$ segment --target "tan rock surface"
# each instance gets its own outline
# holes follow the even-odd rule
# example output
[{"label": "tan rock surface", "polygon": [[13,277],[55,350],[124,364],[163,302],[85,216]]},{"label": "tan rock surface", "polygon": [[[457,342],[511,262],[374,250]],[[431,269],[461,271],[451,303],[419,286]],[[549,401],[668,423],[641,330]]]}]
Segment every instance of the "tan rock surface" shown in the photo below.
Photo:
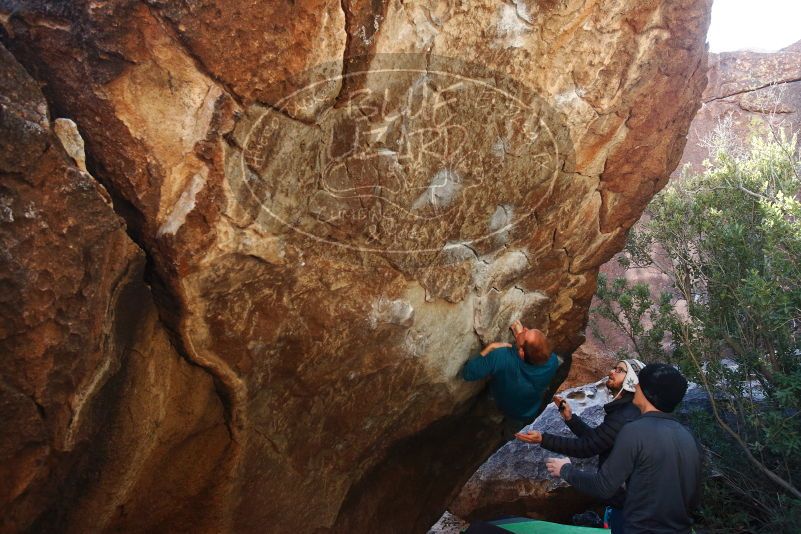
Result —
[{"label": "tan rock surface", "polygon": [[[210,515],[210,531],[411,532],[429,527],[474,468],[497,446],[497,431],[484,402],[474,402],[481,385],[462,383],[456,373],[479,343],[499,338],[516,317],[547,330],[560,349],[573,348],[593,293],[597,268],[620,248],[625,232],[675,167],[704,84],[708,0],[619,0],[551,2],[296,2],[290,7],[238,1],[58,2],[2,2],[3,41],[39,81],[53,108],[75,121],[85,140],[87,167],[107,188],[136,241],[145,250],[160,317],[173,333],[178,352],[214,384],[232,438],[224,457],[217,437],[193,453],[219,461],[213,481],[185,466],[176,466],[173,481],[190,476],[195,486],[193,507]],[[89,495],[106,494],[100,480],[68,518],[75,529],[100,516],[105,529],[133,526]],[[131,491],[142,504],[154,495],[148,484],[168,484],[149,463]],[[185,518],[141,514],[137,527],[177,529],[189,524]],[[210,410],[202,417],[186,416],[197,424],[214,419]],[[136,442],[139,429],[119,428]]]},{"label": "tan rock surface", "polygon": [[212,378],[177,355],[159,322],[149,290],[143,281],[144,255],[126,234],[123,221],[114,213],[106,190],[71,160],[81,141],[77,131],[68,131],[74,154],[68,154],[56,136],[42,91],[4,47],[0,46],[0,277],[0,411],[3,421],[0,445],[0,532],[43,531],[85,532],[99,526],[137,531],[167,522],[172,526],[213,525],[215,510],[196,509],[190,504],[197,494],[218,492],[217,470],[222,466],[230,440]]},{"label": "tan rock surface", "polygon": [[572,363],[569,375],[561,385],[559,391],[573,388],[600,380],[607,375],[617,362],[615,355],[603,351],[593,350],[596,348],[589,343],[584,343],[572,354]]}]

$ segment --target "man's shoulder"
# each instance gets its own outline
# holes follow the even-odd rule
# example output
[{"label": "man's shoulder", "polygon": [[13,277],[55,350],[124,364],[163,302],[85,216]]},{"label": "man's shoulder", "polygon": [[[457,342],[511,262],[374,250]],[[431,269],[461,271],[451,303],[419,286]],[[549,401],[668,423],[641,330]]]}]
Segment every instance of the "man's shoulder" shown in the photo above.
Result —
[{"label": "man's shoulder", "polygon": [[620,420],[629,422],[639,418],[641,414],[640,410],[628,399],[621,402],[614,401],[606,405],[606,418],[614,420]]},{"label": "man's shoulder", "polygon": [[496,353],[500,357],[507,358],[512,357],[517,358],[517,355],[514,346],[508,347],[503,346],[496,349],[491,352]]},{"label": "man's shoulder", "polygon": [[677,419],[674,418],[671,424],[674,425],[674,431],[678,434],[683,436],[686,440],[694,442],[697,441],[692,431],[687,426]]},{"label": "man's shoulder", "polygon": [[627,418],[632,420],[641,417],[641,410],[630,401],[623,404],[619,409],[620,415]]},{"label": "man's shoulder", "polygon": [[487,357],[490,357],[496,360],[498,363],[508,365],[512,364],[518,359],[516,353],[512,347],[499,347],[487,353]]},{"label": "man's shoulder", "polygon": [[551,374],[555,373],[561,365],[562,361],[555,353],[551,353],[547,360],[539,363],[529,363],[517,357],[517,354],[513,352],[513,356],[523,363],[525,367],[532,369],[536,369],[538,373],[545,372]]},{"label": "man's shoulder", "polygon": [[552,352],[546,361],[545,361],[537,366],[547,368],[550,370],[556,371],[565,361],[556,353]]},{"label": "man's shoulder", "polygon": [[637,428],[642,432],[646,433],[651,432],[657,429],[669,429],[669,431],[681,434],[685,434],[692,438],[692,434],[688,428],[684,425],[671,413],[659,412],[650,411],[643,414],[634,421],[633,421],[626,426]]},{"label": "man's shoulder", "polygon": [[618,439],[637,440],[647,434],[647,430],[650,426],[651,422],[647,420],[640,415],[639,415],[623,426],[618,435]]}]

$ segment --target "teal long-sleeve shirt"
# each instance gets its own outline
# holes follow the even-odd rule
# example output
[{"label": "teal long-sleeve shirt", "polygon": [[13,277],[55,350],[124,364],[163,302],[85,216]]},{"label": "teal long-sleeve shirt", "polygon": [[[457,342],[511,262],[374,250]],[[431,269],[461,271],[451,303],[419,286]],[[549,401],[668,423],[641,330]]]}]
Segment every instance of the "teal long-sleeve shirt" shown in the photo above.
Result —
[{"label": "teal long-sleeve shirt", "polygon": [[544,392],[549,385],[559,365],[557,356],[554,352],[545,363],[537,365],[528,363],[518,357],[517,347],[501,347],[492,351],[485,356],[478,355],[466,363],[461,376],[468,381],[480,380],[491,375],[490,390],[500,410],[509,417],[525,421],[533,419],[539,410]]}]

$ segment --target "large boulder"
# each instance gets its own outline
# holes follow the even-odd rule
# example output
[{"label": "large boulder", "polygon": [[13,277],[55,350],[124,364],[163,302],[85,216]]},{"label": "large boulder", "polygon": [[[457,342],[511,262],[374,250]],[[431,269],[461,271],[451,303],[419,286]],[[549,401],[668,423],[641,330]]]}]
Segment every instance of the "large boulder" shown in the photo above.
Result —
[{"label": "large boulder", "polygon": [[177,354],[159,320],[153,299],[143,279],[145,255],[126,234],[123,220],[113,212],[109,195],[83,167],[82,141],[73,123],[63,119],[51,121],[40,87],[0,44],[0,305],[0,414],[4,423],[0,436],[0,532],[44,531],[84,532],[96,525],[114,524],[135,532],[167,523],[172,528],[197,523],[199,515],[211,522],[217,510],[194,507],[198,495],[217,493],[220,469],[226,469],[229,441],[223,406],[210,375]]},{"label": "large boulder", "polygon": [[[499,444],[497,424],[477,397],[482,385],[462,383],[456,373],[479,344],[502,337],[514,318],[545,329],[561,351],[575,347],[593,293],[598,267],[619,250],[626,232],[677,164],[705,82],[705,38],[710,0],[490,1],[430,2],[309,0],[266,4],[240,0],[67,2],[3,0],[0,4],[3,42],[39,82],[54,112],[76,122],[86,146],[86,167],[104,185],[135,242],[147,253],[147,276],[172,350],[160,336],[139,336],[142,354],[177,354],[197,378],[198,392],[214,384],[208,404],[222,411],[225,435],[188,439],[195,449],[175,452],[173,471],[165,478],[163,465],[134,462],[118,473],[103,470],[81,482],[81,505],[40,497],[38,525],[99,529],[306,532],[410,532],[430,526],[467,477]],[[176,507],[169,493],[156,497],[171,482],[193,496],[173,515],[136,513],[146,501]],[[111,431],[107,441],[114,451],[125,435],[131,448],[152,434],[135,417]],[[86,319],[116,325],[102,299],[78,306]],[[128,403],[145,403],[148,389],[110,389]],[[83,261],[112,278],[113,268],[87,255]],[[169,408],[180,411],[189,392],[177,389]],[[120,476],[128,481],[111,500],[102,497]],[[75,224],[95,224],[91,211],[77,210]],[[72,358],[93,369],[99,355]],[[59,261],[51,252],[42,261]]]}]

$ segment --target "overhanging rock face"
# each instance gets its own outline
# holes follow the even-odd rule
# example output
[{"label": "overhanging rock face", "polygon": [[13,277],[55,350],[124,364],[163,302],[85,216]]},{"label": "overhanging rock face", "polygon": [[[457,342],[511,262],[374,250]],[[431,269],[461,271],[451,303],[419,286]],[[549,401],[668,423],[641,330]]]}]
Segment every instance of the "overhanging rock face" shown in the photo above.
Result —
[{"label": "overhanging rock face", "polygon": [[228,468],[230,441],[222,403],[215,390],[213,377],[176,354],[161,323],[149,291],[143,280],[144,254],[127,236],[123,220],[114,213],[107,191],[84,169],[82,143],[73,123],[62,119],[52,121],[41,90],[4,47],[0,46],[0,283],[0,362],[0,412],[3,422],[0,443],[0,532],[84,532],[111,525],[132,532],[145,516],[149,528],[160,531],[162,524],[174,529],[200,522],[213,523],[220,510],[197,505],[198,495],[219,496],[223,482],[217,476]]},{"label": "overhanging rock face", "polygon": [[[109,192],[133,239],[145,251],[161,323],[179,356],[213,385],[219,414],[209,411],[205,429],[224,422],[225,445],[185,429],[191,452],[176,450],[170,483],[194,488],[174,517],[134,513],[166,485],[156,465],[133,460],[80,483],[65,474],[63,501],[42,500],[40,523],[56,518],[73,529],[188,529],[219,532],[421,531],[434,522],[461,484],[498,443],[494,424],[473,401],[480,387],[460,382],[456,372],[478,344],[499,338],[514,318],[544,328],[561,349],[573,348],[594,290],[597,268],[621,247],[625,233],[677,164],[705,82],[708,0],[429,3],[304,1],[289,4],[217,1],[14,2],[0,1],[4,44],[42,85],[54,115],[74,119],[85,142],[87,167]],[[129,482],[108,501],[99,489],[123,474]],[[138,403],[154,391],[145,388],[112,390]],[[154,335],[136,339],[152,352]],[[86,303],[88,316],[97,317],[99,303]],[[180,413],[184,392],[169,401]],[[112,436],[131,430],[121,423]]]}]

